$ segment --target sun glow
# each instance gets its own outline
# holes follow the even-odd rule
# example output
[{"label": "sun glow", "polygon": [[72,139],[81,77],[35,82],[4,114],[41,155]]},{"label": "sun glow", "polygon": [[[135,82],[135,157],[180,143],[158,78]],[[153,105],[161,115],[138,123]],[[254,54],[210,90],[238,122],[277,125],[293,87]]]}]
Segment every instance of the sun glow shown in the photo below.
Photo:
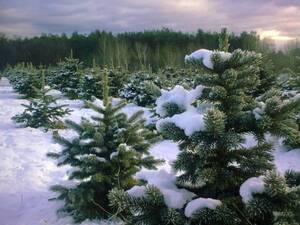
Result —
[{"label": "sun glow", "polygon": [[208,5],[205,1],[201,0],[181,0],[177,1],[172,1],[173,6],[177,9],[184,10],[198,10],[202,11],[207,10],[208,6]]},{"label": "sun glow", "polygon": [[285,41],[294,40],[295,38],[283,35],[280,34],[280,31],[274,30],[262,30],[260,31],[259,32],[260,38],[263,39],[271,39],[277,41]]}]

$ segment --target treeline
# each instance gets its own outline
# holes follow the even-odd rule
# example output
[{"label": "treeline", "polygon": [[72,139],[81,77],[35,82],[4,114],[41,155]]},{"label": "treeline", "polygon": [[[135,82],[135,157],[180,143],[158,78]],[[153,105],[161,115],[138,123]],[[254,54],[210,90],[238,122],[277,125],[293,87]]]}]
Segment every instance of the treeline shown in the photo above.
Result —
[{"label": "treeline", "polygon": [[[38,37],[26,38],[9,38],[0,33],[0,69],[4,68],[8,65],[14,65],[20,62],[29,62],[36,66],[43,65],[53,65],[70,55],[72,49],[74,57],[84,62],[85,66],[90,66],[94,60],[99,65],[107,65],[111,67],[120,67],[131,70],[150,68],[155,70],[169,66],[174,67],[183,67],[183,56],[199,48],[218,49],[218,43],[219,33],[215,32],[206,32],[199,30],[194,33],[186,33],[173,31],[165,28],[166,29],[137,32],[128,32],[116,34],[109,32],[97,30],[88,34],[82,34],[75,32],[69,36],[65,34],[58,35],[50,34],[44,34]],[[276,69],[280,69],[284,67],[295,69],[295,63],[293,63],[296,54],[300,56],[300,48],[291,49],[291,51],[285,52],[275,52],[273,43],[266,41],[261,41],[255,32],[244,32],[239,35],[231,33],[229,37],[230,45],[230,50],[240,48],[244,50],[252,50],[266,54],[269,58],[274,59]]]}]

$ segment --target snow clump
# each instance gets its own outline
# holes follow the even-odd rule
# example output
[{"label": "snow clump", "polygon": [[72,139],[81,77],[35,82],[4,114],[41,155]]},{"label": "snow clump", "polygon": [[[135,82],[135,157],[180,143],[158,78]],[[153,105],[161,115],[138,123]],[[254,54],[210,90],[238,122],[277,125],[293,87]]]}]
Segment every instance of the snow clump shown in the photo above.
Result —
[{"label": "snow clump", "polygon": [[210,69],[213,69],[214,66],[212,60],[212,56],[215,54],[219,54],[222,60],[224,61],[228,60],[231,56],[231,53],[220,51],[213,51],[205,49],[200,49],[198,50],[193,52],[189,55],[186,55],[185,58],[185,62],[198,61],[202,62],[202,64],[206,67]]},{"label": "snow clump", "polygon": [[[147,181],[149,185],[152,185],[159,189],[163,196],[166,204],[169,208],[178,209],[183,208],[183,206],[195,196],[195,194],[184,189],[180,189],[175,185],[176,179],[176,178],[175,174],[169,173],[167,172],[163,169],[162,169],[158,171],[148,170],[143,170],[137,173],[136,176],[138,179],[145,180]],[[133,192],[137,192],[142,190],[143,189],[138,189],[136,188]]]},{"label": "snow clump", "polygon": [[214,210],[216,207],[221,205],[222,204],[220,200],[213,199],[209,198],[197,198],[188,203],[186,207],[184,212],[186,217],[192,217],[192,216],[195,212],[204,208],[206,208]]},{"label": "snow clump", "polygon": [[146,193],[146,187],[144,186],[135,186],[131,188],[132,189],[127,190],[127,193],[132,197],[137,198],[144,197]]},{"label": "snow clump", "polygon": [[265,189],[265,184],[263,178],[265,177],[261,176],[259,177],[253,177],[248,179],[240,186],[240,190],[239,192],[243,202],[246,203],[247,203],[253,199],[253,194],[259,193],[263,193]]},{"label": "snow clump", "polygon": [[184,130],[185,134],[185,135],[190,136],[194,133],[198,131],[203,131],[205,128],[204,115],[199,113],[195,109],[193,110],[189,110],[184,112],[180,114],[177,114],[171,117],[165,118],[158,121],[156,125],[158,131],[161,131],[163,127],[166,123],[173,123],[178,127]]},{"label": "snow clump", "polygon": [[185,89],[181,86],[180,85],[176,85],[171,91],[161,90],[162,94],[156,101],[156,113],[162,117],[163,117],[167,116],[167,112],[165,110],[165,105],[168,103],[173,103],[177,105],[181,108],[185,110],[189,109],[188,108],[192,103],[194,101],[202,94],[202,91],[204,87],[200,85],[196,87],[196,88],[189,91]]}]

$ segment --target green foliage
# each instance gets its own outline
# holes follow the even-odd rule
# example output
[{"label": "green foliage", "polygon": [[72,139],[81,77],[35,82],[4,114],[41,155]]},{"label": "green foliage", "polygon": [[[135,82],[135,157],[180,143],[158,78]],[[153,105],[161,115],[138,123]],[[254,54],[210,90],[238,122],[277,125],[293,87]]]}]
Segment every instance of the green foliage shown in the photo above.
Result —
[{"label": "green foliage", "polygon": [[92,69],[87,73],[87,74],[82,77],[82,79],[80,87],[80,92],[79,97],[83,99],[90,100],[91,100],[93,96],[97,98],[102,98],[102,79],[99,73]]},{"label": "green foliage", "polygon": [[160,89],[163,85],[163,81],[159,77],[154,75],[155,74],[138,72],[132,75],[129,80],[119,91],[119,96],[128,100],[129,101],[133,102],[140,106],[150,106],[154,104],[156,99],[160,94]]},{"label": "green foliage", "polygon": [[36,128],[43,127],[46,131],[49,129],[57,128],[61,127],[63,123],[60,119],[65,115],[71,112],[65,105],[57,105],[56,103],[57,99],[50,95],[48,95],[49,89],[43,89],[41,90],[36,90],[37,94],[37,98],[31,99],[29,104],[22,104],[25,108],[24,112],[20,114],[16,115],[11,119],[15,120],[17,123],[21,123],[27,127],[31,127]]},{"label": "green foliage", "polygon": [[[287,91],[295,91],[299,92],[300,90],[300,71],[296,69],[297,70],[293,71],[287,68],[283,69],[285,70],[282,70],[280,75],[278,79],[280,87],[284,90]],[[300,69],[300,59],[298,56],[296,59],[296,64]]]},{"label": "green foliage", "polygon": [[102,76],[102,81],[103,97],[103,102],[104,106],[107,106],[109,99],[109,93],[108,78],[108,73],[106,69],[105,69]]},{"label": "green foliage", "polygon": [[59,90],[66,94],[69,98],[73,99],[78,98],[79,94],[80,87],[80,83],[82,78],[82,74],[80,70],[82,66],[82,63],[77,59],[72,58],[74,57],[70,57],[65,59],[65,61],[58,63],[58,66],[51,71],[51,75],[49,75],[49,79],[48,81],[50,85],[54,88]]},{"label": "green foliage", "polygon": [[128,83],[129,77],[128,71],[123,69],[119,67],[114,69],[108,68],[108,75],[110,86],[110,90],[109,94],[114,97],[118,97],[119,90],[124,86],[124,84]]},{"label": "green foliage", "polygon": [[[88,34],[81,34],[75,31],[72,35],[59,34],[43,34],[39,37],[27,38],[10,38],[0,33],[0,69],[4,68],[7,64],[14,65],[21,62],[32,62],[34,66],[45,65],[54,65],[69,55],[72,48],[74,57],[79,59],[87,65],[92,66],[93,59],[101,66],[107,65],[111,68],[119,67],[131,70],[136,70],[148,68],[149,66],[156,71],[160,68],[164,68],[168,66],[177,67],[183,67],[183,58],[186,53],[198,48],[218,49],[219,32],[207,32],[200,29],[191,33],[179,32],[164,28],[159,30],[148,30],[140,32],[128,32],[113,34],[110,32],[96,30]],[[239,35],[229,33],[230,46],[230,50],[240,48],[244,50],[254,50],[264,52],[274,59],[279,68],[289,67],[294,69],[294,61],[295,55],[300,55],[298,50],[295,46],[296,51],[282,52],[275,52],[271,42],[271,44],[260,41],[259,36],[254,32],[243,32]]]},{"label": "green foliage", "polygon": [[263,113],[258,116],[258,126],[262,129],[269,129],[272,133],[285,139],[285,143],[288,147],[293,148],[299,147],[300,143],[300,137],[299,126],[297,123],[297,114],[300,109],[300,98],[293,98],[285,99],[282,92],[278,90],[271,89],[259,98],[260,100],[264,102],[261,107],[255,108],[263,111]]},{"label": "green foliage", "polygon": [[42,89],[42,70],[39,70],[30,65],[25,66],[24,64],[20,64],[15,67],[9,68],[5,71],[5,72],[9,79],[14,89],[15,90],[19,93],[25,95],[26,98],[32,98],[37,96],[38,94],[38,89]]},{"label": "green foliage", "polygon": [[289,187],[295,187],[300,185],[300,172],[296,172],[292,170],[290,170],[286,172],[285,175],[286,181]]},{"label": "green foliage", "polygon": [[229,37],[227,31],[227,29],[225,28],[223,28],[219,37],[219,50],[221,51],[228,52],[230,44],[229,43]]},{"label": "green foliage", "polygon": [[230,209],[225,206],[219,206],[214,210],[206,208],[197,211],[192,215],[194,216],[190,219],[190,223],[186,223],[188,224],[195,225],[213,225],[217,224],[228,225],[232,225],[241,224],[242,221],[241,221],[235,213]]},{"label": "green foliage", "polygon": [[125,105],[123,101],[114,106],[110,102],[104,107],[96,106],[95,104],[88,102],[87,106],[94,110],[98,116],[93,117],[93,121],[83,120],[80,125],[70,121],[66,122],[68,127],[77,132],[78,136],[72,140],[68,140],[58,135],[54,136],[55,140],[65,148],[59,153],[51,153],[47,155],[59,159],[58,166],[69,165],[76,168],[73,172],[69,174],[69,179],[77,181],[73,187],[54,186],[53,190],[59,192],[57,199],[65,200],[65,204],[61,211],[66,212],[73,216],[76,221],[82,221],[88,218],[107,218],[113,215],[113,211],[109,206],[107,194],[112,188],[128,189],[138,182],[134,179],[133,175],[143,167],[150,169],[154,169],[156,164],[159,162],[149,155],[148,149],[155,140],[155,135],[144,127],[145,120],[141,119],[142,112],[137,112],[129,118],[119,110]]},{"label": "green foliage", "polygon": [[[82,71],[83,75],[80,80],[79,94],[79,98],[81,98],[87,100],[91,100],[93,96],[97,98],[103,98],[102,93],[103,95],[102,85],[103,75],[105,71],[105,70],[95,66],[92,68],[88,68]],[[106,73],[108,73],[108,77],[112,86],[113,87],[110,87],[109,93],[111,96],[118,97],[118,92],[127,80],[128,76],[128,72],[127,71],[120,68],[116,68],[118,69],[106,69]]]},{"label": "green foliage", "polygon": [[202,69],[190,67],[191,68],[184,68],[180,69],[173,67],[166,67],[166,68],[159,70],[157,73],[161,80],[162,78],[163,80],[163,88],[165,88],[165,89],[174,87],[176,85],[180,85],[188,89],[190,88],[194,88],[195,86],[195,77],[203,71]]},{"label": "green foliage", "polygon": [[260,82],[254,94],[254,96],[259,96],[273,88],[278,88],[279,86],[277,83],[278,76],[275,71],[275,67],[272,61],[269,59],[265,57],[262,58],[262,63],[260,66],[259,76],[260,78]]},{"label": "green foliage", "polygon": [[161,94],[161,89],[168,89],[173,87],[176,85],[182,85],[186,87],[194,87],[195,76],[199,73],[199,68],[198,70],[190,68],[184,69],[177,69],[170,67],[160,70],[156,73],[148,72],[141,72],[141,71],[133,73],[129,76],[128,81],[124,83],[122,88],[119,91],[119,96],[126,99],[131,102],[133,102],[140,106],[153,106],[156,100]]},{"label": "green foliage", "polygon": [[249,217],[249,221],[259,225],[270,224],[299,224],[300,220],[298,215],[299,211],[300,201],[299,202],[300,193],[299,189],[289,188],[286,183],[285,178],[273,172],[269,172],[264,179],[265,185],[265,190],[263,194],[257,194],[254,199],[249,202],[246,207],[247,216]]},{"label": "green foliage", "polygon": [[[300,103],[297,99],[286,101],[281,98],[282,94],[273,83],[274,79],[269,79],[270,72],[264,69],[262,56],[253,52],[235,50],[229,59],[224,59],[220,53],[216,52],[212,56],[213,68],[197,78],[195,84],[204,86],[196,107],[200,110],[202,104],[207,104],[211,106],[203,112],[205,128],[195,132],[189,136],[185,134],[184,130],[168,120],[160,125],[159,131],[166,138],[179,142],[180,151],[173,165],[173,169],[178,172],[177,181],[177,186],[193,192],[197,197],[218,199],[223,203],[215,209],[205,208],[198,209],[191,217],[186,218],[181,210],[176,211],[183,220],[182,224],[196,225],[234,224],[238,225],[253,224],[257,225],[272,224],[298,224],[297,210],[299,210],[299,189],[288,187],[284,178],[270,171],[274,169],[272,152],[272,146],[265,138],[264,133],[294,140],[298,135],[295,116]],[[124,212],[124,217],[130,221],[139,217],[140,221],[132,224],[153,224],[151,217],[142,211],[134,211],[134,209],[146,208],[148,212],[160,208],[161,211],[165,211],[163,203],[159,206],[149,200],[148,196],[133,199],[125,193],[116,192],[112,194],[112,203],[120,210],[123,206]],[[239,192],[242,184],[251,177],[265,176],[263,192],[253,194],[253,198],[247,202],[242,199]],[[163,106],[168,118],[186,111],[173,102],[166,102]],[[250,147],[244,146],[245,138],[250,134],[255,138],[256,144]],[[154,221],[158,224],[165,224],[163,215],[153,212],[158,218]],[[294,174],[289,177],[295,180]],[[190,104],[195,106],[195,101]]]},{"label": "green foliage", "polygon": [[179,211],[174,209],[170,209],[165,205],[163,197],[158,189],[153,186],[147,186],[145,196],[136,198],[137,197],[131,197],[128,193],[123,190],[117,189],[113,189],[109,194],[109,198],[111,206],[116,210],[119,217],[123,218],[127,225],[137,225],[141,224],[150,225],[181,225],[185,224],[185,219]]}]

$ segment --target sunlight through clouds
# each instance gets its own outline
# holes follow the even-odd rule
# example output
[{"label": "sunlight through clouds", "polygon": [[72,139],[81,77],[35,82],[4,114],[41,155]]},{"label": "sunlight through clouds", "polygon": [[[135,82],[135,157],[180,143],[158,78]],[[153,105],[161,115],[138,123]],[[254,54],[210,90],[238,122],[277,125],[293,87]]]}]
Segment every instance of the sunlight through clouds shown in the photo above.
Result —
[{"label": "sunlight through clouds", "polygon": [[296,38],[292,37],[281,35],[281,32],[276,30],[259,30],[258,32],[260,36],[261,39],[265,39],[265,38],[274,40],[279,41],[284,41],[293,40]]},{"label": "sunlight through clouds", "polygon": [[158,29],[163,27],[167,27],[176,30],[194,32],[199,29],[214,31],[218,31],[225,26],[231,31],[238,33],[245,31],[256,31],[263,37],[267,37],[276,40],[291,40],[295,38],[300,38],[300,1],[290,0],[254,0],[250,1],[222,0],[156,0],[149,1],[133,0],[45,0],[41,1],[33,0],[11,0],[9,1],[0,1],[0,32],[10,36],[15,35],[28,36],[37,35],[41,33],[60,33],[64,32],[69,34],[75,31],[83,33],[87,33],[96,29],[103,30],[108,30],[113,32],[132,31],[140,31],[146,29]]}]

